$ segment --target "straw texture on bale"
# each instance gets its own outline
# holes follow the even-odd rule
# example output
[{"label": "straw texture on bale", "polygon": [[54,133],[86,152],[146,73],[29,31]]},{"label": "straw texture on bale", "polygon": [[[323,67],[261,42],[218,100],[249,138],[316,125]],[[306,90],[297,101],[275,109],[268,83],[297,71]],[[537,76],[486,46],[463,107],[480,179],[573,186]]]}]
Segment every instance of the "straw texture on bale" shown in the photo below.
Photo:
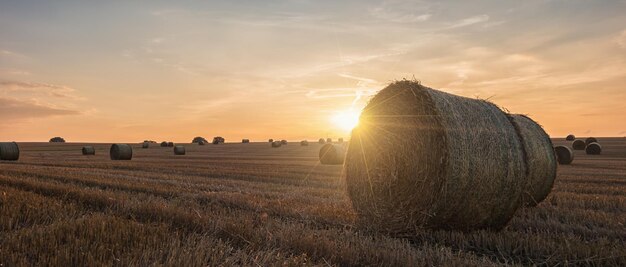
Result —
[{"label": "straw texture on bale", "polygon": [[593,142],[586,146],[585,150],[586,154],[591,155],[600,155],[602,150],[602,148],[600,144],[596,142]]},{"label": "straw texture on bale", "polygon": [[319,144],[325,144],[326,143],[324,139],[322,138],[321,137],[318,141]]},{"label": "straw texture on bale", "polygon": [[326,141],[326,143],[332,143],[332,139],[331,138],[327,138]]},{"label": "straw texture on bale", "polygon": [[15,161],[19,159],[20,152],[19,147],[16,142],[0,142],[0,160]]},{"label": "straw texture on bale", "polygon": [[558,163],[562,165],[567,165],[572,163],[574,159],[574,155],[571,149],[565,146],[557,146],[554,148]]},{"label": "straw texture on bale", "polygon": [[522,204],[526,206],[535,206],[546,198],[551,191],[556,177],[557,163],[553,145],[550,138],[541,126],[527,116],[514,114],[509,116],[515,128],[522,143],[526,166],[526,183],[522,197]]},{"label": "straw texture on bale", "polygon": [[330,144],[326,144],[322,146],[319,152],[319,159],[321,164],[326,165],[340,165],[344,163],[345,155],[345,151],[342,146]]},{"label": "straw texture on bale", "polygon": [[111,160],[131,160],[133,155],[132,148],[130,145],[126,144],[113,144],[110,149],[110,156]]},{"label": "straw texture on bale", "polygon": [[167,147],[174,147],[174,143],[172,142],[168,142],[167,145]]},{"label": "straw texture on bale", "polygon": [[575,136],[573,134],[569,134],[566,138],[566,141],[573,141],[575,140]]},{"label": "straw texture on bale", "polygon": [[598,143],[598,140],[597,139],[593,137],[588,137],[590,138],[586,138],[585,143],[585,145],[588,145],[595,142],[596,143]]},{"label": "straw texture on bale", "polygon": [[586,146],[585,141],[578,139],[572,143],[572,148],[575,150],[584,150]]},{"label": "straw texture on bale", "polygon": [[308,146],[309,144],[307,140],[303,140],[300,142],[301,146]]},{"label": "straw texture on bale", "polygon": [[288,144],[287,140],[282,140],[280,141],[282,145],[287,145]]},{"label": "straw texture on bale", "polygon": [[250,140],[248,139],[242,139],[242,143],[250,143]]},{"label": "straw texture on bale", "polygon": [[167,147],[168,145],[169,144],[165,141],[161,142],[160,146],[163,147]]},{"label": "straw texture on bale", "polygon": [[275,141],[271,143],[271,145],[273,148],[277,148],[282,146],[282,142],[278,141]]},{"label": "straw texture on bale", "polygon": [[180,145],[178,145],[174,147],[174,154],[177,155],[185,155],[186,153],[185,147]]},{"label": "straw texture on bale", "polygon": [[85,155],[95,155],[95,148],[92,146],[84,146],[82,149],[82,154]]},{"label": "straw texture on bale", "polygon": [[149,148],[150,143],[148,142],[143,142],[142,144],[142,148],[145,149]]},{"label": "straw texture on bale", "polygon": [[356,212],[359,226],[399,236],[413,236],[422,229],[451,229],[466,230],[486,228],[499,229],[507,223],[520,205],[526,174],[522,145],[513,126],[506,115],[496,106],[486,101],[461,97],[424,87],[417,82],[403,80],[393,83],[372,98],[361,114],[360,123],[354,130],[350,139],[344,167],[344,172],[348,194]]}]

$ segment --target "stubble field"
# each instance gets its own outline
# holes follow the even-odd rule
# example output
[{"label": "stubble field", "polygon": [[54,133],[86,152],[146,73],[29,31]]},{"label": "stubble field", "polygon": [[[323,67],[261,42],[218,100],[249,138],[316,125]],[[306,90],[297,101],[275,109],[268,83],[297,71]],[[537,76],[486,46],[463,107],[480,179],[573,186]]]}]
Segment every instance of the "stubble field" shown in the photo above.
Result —
[{"label": "stubble field", "polygon": [[[560,166],[552,193],[537,208],[520,208],[505,230],[468,232],[426,231],[411,239],[401,239],[360,231],[353,226],[355,218],[341,178],[342,166],[319,165],[317,155],[320,145],[312,142],[307,148],[295,143],[272,149],[268,143],[232,144],[199,146],[186,143],[187,156],[175,156],[170,148],[162,148],[155,144],[143,150],[139,144],[133,144],[133,161],[110,161],[108,151],[110,144],[95,144],[96,156],[82,156],[80,144],[20,143],[21,154],[18,162],[0,162],[0,266],[153,265],[187,266],[244,265],[268,266],[283,265],[320,265],[343,266],[355,265],[394,266],[447,265],[607,265],[626,266],[626,138],[605,138],[599,140],[604,150],[601,156],[588,156],[582,151],[575,151],[576,158],[571,166]],[[554,145],[570,143],[556,140]]]}]

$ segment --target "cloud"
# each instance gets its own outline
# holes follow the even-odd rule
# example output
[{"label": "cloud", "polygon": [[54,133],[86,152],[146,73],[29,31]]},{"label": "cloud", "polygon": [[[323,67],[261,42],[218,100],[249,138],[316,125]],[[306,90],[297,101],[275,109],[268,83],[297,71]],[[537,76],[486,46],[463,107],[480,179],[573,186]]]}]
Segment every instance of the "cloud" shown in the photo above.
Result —
[{"label": "cloud", "polygon": [[411,12],[407,13],[406,11],[394,10],[384,7],[376,7],[378,8],[373,8],[369,10],[371,15],[376,18],[392,22],[399,23],[415,23],[422,22],[426,21],[430,19],[432,15],[428,13],[420,14],[416,14]]},{"label": "cloud", "polygon": [[626,49],[626,30],[623,30],[616,39],[616,43],[622,48]]},{"label": "cloud", "polygon": [[8,98],[0,98],[0,119],[10,121],[35,118],[40,118],[56,116],[78,115],[83,114],[78,111],[49,106],[31,101],[24,101]]},{"label": "cloud", "polygon": [[45,95],[61,98],[69,98],[76,99],[78,98],[74,95],[75,89],[65,86],[50,84],[33,82],[15,81],[0,81],[0,92],[17,92],[38,93],[47,94]]},{"label": "cloud", "polygon": [[487,21],[491,18],[487,15],[483,14],[484,15],[480,15],[467,18],[461,20],[454,23],[448,27],[449,29],[463,27]]}]

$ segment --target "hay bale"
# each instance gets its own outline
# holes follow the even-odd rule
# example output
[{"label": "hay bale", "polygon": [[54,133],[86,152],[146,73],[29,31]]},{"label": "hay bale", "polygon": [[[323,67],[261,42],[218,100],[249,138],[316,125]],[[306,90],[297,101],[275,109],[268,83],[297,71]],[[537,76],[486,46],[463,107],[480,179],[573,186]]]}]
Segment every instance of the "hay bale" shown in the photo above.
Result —
[{"label": "hay bale", "polygon": [[332,138],[327,138],[326,141],[326,143],[332,143]]},{"label": "hay bale", "polygon": [[342,138],[338,138],[338,142],[337,140],[338,143],[343,143],[344,141],[344,139]]},{"label": "hay bale", "polygon": [[586,137],[585,144],[586,145],[588,145],[595,142],[596,143],[598,143],[598,140],[596,138],[592,137],[588,137],[587,139]]},{"label": "hay bale", "polygon": [[287,145],[288,144],[287,140],[284,140],[284,139],[280,141],[282,145]]},{"label": "hay bale", "polygon": [[208,139],[207,141],[204,137],[198,136],[193,138],[191,143],[193,144],[194,143],[199,143],[197,144],[204,142],[204,143],[208,143]]},{"label": "hay bale", "polygon": [[578,139],[572,143],[572,148],[575,150],[584,150],[586,146],[585,141]]},{"label": "hay bale", "polygon": [[250,140],[248,139],[242,139],[242,143],[250,143]]},{"label": "hay bale", "polygon": [[575,140],[575,136],[573,134],[569,134],[568,136],[567,134],[566,141],[573,141]]},{"label": "hay bale", "polygon": [[276,148],[280,147],[282,146],[282,142],[278,141],[275,141],[271,143],[271,147]]},{"label": "hay bale", "polygon": [[176,145],[172,142],[167,142],[167,147],[173,147]]},{"label": "hay bale", "polygon": [[19,147],[16,142],[0,142],[0,160],[13,161],[15,161],[19,159],[20,152]]},{"label": "hay bale", "polygon": [[163,147],[167,147],[168,146],[168,142],[164,141],[162,142],[161,142],[160,146]]},{"label": "hay bale", "polygon": [[585,149],[586,154],[591,155],[600,155],[602,150],[602,148],[600,144],[596,142],[591,142],[593,143],[588,144]]},{"label": "hay bale", "polygon": [[357,222],[359,226],[384,232],[398,236],[412,236],[422,229],[451,229],[466,230],[486,228],[499,229],[507,223],[521,204],[522,189],[525,185],[526,175],[522,145],[512,124],[506,115],[495,105],[486,101],[457,96],[424,87],[418,83],[404,80],[393,83],[372,98],[362,113],[359,125],[354,129],[350,138],[344,169],[347,191],[358,218]]},{"label": "hay bale", "polygon": [[185,155],[186,153],[185,147],[181,145],[176,145],[173,150],[174,150],[174,154],[177,155]]},{"label": "hay bale", "polygon": [[142,148],[145,149],[149,148],[150,143],[148,142],[143,142],[142,144]]},{"label": "hay bale", "polygon": [[271,143],[275,141],[273,139],[269,139],[268,142]]},{"label": "hay bale", "polygon": [[95,148],[92,146],[84,146],[82,149],[82,154],[85,155],[95,155]]},{"label": "hay bale", "polygon": [[221,144],[225,143],[225,139],[223,137],[217,136],[218,137],[214,137],[212,143],[218,145],[216,144]]},{"label": "hay bale", "polygon": [[50,139],[49,142],[52,143],[64,143],[66,142],[64,138],[60,137],[54,137]]},{"label": "hay bale", "polygon": [[110,149],[110,156],[111,160],[131,160],[133,155],[132,148],[130,145],[126,144],[113,144]]},{"label": "hay bale", "polygon": [[572,150],[565,146],[556,146],[554,149],[558,163],[562,165],[569,165],[573,161],[574,157]]},{"label": "hay bale", "polygon": [[318,141],[319,144],[325,144],[326,143],[324,139],[322,138],[321,137]]},{"label": "hay bale", "polygon": [[326,165],[340,165],[344,163],[345,155],[345,151],[342,146],[330,144],[326,144],[322,146],[319,152],[319,159],[321,164]]},{"label": "hay bale", "polygon": [[307,140],[302,140],[300,143],[301,146],[308,146],[309,144]]},{"label": "hay bale", "polygon": [[522,204],[526,206],[535,206],[546,198],[551,191],[556,177],[557,163],[553,145],[550,138],[541,126],[527,116],[514,114],[509,116],[514,126],[523,145],[523,149],[526,165],[526,183],[522,197]]},{"label": "hay bale", "polygon": [[209,142],[203,141],[199,141],[198,144],[199,145],[203,146],[207,144]]}]

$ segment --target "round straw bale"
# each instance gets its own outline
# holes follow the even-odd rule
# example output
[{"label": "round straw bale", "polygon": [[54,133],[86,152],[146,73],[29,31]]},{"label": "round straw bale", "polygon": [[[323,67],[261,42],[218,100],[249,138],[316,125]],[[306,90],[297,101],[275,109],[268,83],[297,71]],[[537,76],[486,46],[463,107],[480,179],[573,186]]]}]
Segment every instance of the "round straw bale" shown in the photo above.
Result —
[{"label": "round straw bale", "polygon": [[327,138],[326,141],[326,143],[332,143],[332,138]]},{"label": "round straw bale", "polygon": [[280,141],[282,145],[287,145],[288,144],[287,140],[284,140],[284,139]]},{"label": "round straw bale", "polygon": [[110,156],[111,160],[131,160],[133,155],[132,148],[130,145],[126,144],[113,144],[110,149]]},{"label": "round straw bale", "polygon": [[598,143],[598,140],[596,138],[592,137],[588,137],[587,139],[586,137],[585,144],[586,145],[588,145],[595,142],[596,143]]},{"label": "round straw bale", "polygon": [[163,147],[167,147],[168,145],[169,144],[165,141],[161,142],[160,146]]},{"label": "round straw bale", "polygon": [[275,141],[271,143],[271,147],[276,148],[280,147],[282,146],[282,142],[278,141]]},{"label": "round straw bale", "polygon": [[181,145],[176,145],[173,150],[174,150],[174,154],[177,155],[185,155],[186,153],[185,147]]},{"label": "round straw bale", "polygon": [[269,139],[268,142],[270,143],[274,142],[274,139]]},{"label": "round straw bale", "polygon": [[15,161],[19,159],[20,152],[19,147],[16,142],[0,142],[0,160]]},{"label": "round straw bale", "polygon": [[575,136],[573,134],[569,134],[568,136],[567,134],[566,141],[573,141],[575,140]]},{"label": "round straw bale", "polygon": [[150,143],[148,142],[143,142],[142,144],[142,148],[145,149],[149,148]]},{"label": "round straw bale", "polygon": [[514,114],[509,116],[514,126],[523,145],[523,149],[526,165],[526,183],[522,197],[522,204],[526,206],[535,206],[546,198],[552,189],[556,177],[557,163],[553,145],[550,138],[541,126],[527,116]]},{"label": "round straw bale", "polygon": [[205,141],[199,141],[198,144],[199,145],[203,146],[207,144],[209,142]]},{"label": "round straw bale", "polygon": [[172,142],[167,142],[167,147],[173,147],[176,145]]},{"label": "round straw bale", "polygon": [[586,154],[591,155],[600,155],[602,150],[602,148],[600,144],[596,142],[591,142],[593,143],[588,144],[585,149]]},{"label": "round straw bale", "polygon": [[507,223],[520,205],[526,175],[522,145],[512,124],[506,115],[495,105],[486,101],[457,96],[425,87],[416,82],[403,80],[393,83],[372,98],[362,113],[359,125],[353,131],[349,143],[344,172],[348,194],[357,215],[358,226],[400,236],[413,236],[422,229],[451,229],[466,230],[486,228],[499,229]]},{"label": "round straw bale", "polygon": [[82,149],[82,154],[85,155],[95,155],[95,148],[92,146],[84,146]]},{"label": "round straw bale", "polygon": [[49,142],[52,143],[64,143],[66,142],[64,138],[60,137],[54,137],[50,139]]},{"label": "round straw bale", "polygon": [[572,148],[575,150],[584,150],[586,146],[585,141],[578,139],[572,143]]},{"label": "round straw bale", "polygon": [[330,144],[326,144],[322,146],[319,152],[319,159],[321,164],[326,165],[340,165],[344,163],[345,155],[345,151],[342,146]]},{"label": "round straw bale", "polygon": [[212,142],[214,144],[221,144],[225,143],[225,139],[223,137],[219,136],[216,137],[215,136]]},{"label": "round straw bale", "polygon": [[319,144],[325,144],[326,143],[325,140],[326,139],[320,138],[318,141]]},{"label": "round straw bale", "polygon": [[300,142],[301,146],[308,146],[309,144],[307,140],[303,140]]},{"label": "round straw bale", "polygon": [[242,139],[242,143],[250,143],[250,140],[248,139]]},{"label": "round straw bale", "polygon": [[574,158],[574,155],[571,149],[565,146],[557,146],[554,148],[558,163],[562,165],[570,165]]}]

